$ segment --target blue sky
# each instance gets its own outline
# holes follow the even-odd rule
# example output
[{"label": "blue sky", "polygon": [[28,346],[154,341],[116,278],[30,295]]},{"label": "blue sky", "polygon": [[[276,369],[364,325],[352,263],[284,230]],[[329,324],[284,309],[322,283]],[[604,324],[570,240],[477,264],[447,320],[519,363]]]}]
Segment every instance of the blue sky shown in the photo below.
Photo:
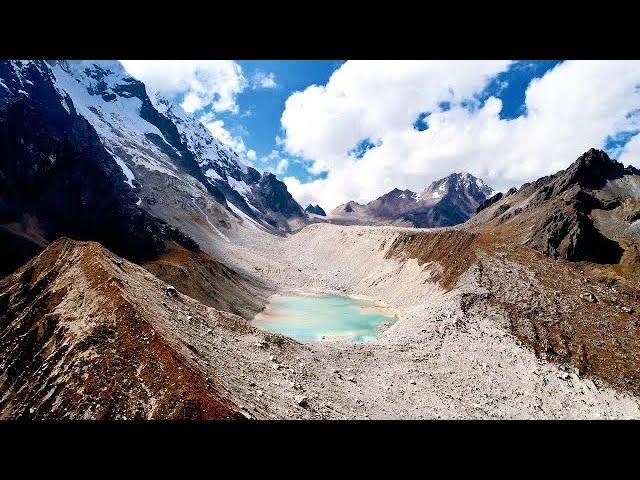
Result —
[{"label": "blue sky", "polygon": [[[238,61],[246,78],[252,78],[261,74],[270,74],[276,83],[273,88],[247,88],[237,95],[236,101],[240,112],[224,112],[217,114],[216,118],[223,120],[226,128],[233,136],[242,139],[247,149],[255,150],[258,158],[267,158],[273,150],[279,151],[281,146],[276,143],[276,138],[284,138],[284,134],[280,121],[287,98],[296,91],[302,91],[311,85],[325,85],[332,74],[344,62],[331,60],[325,61],[308,60],[296,61],[249,61]],[[561,61],[554,60],[550,61],[520,61],[515,63],[506,71],[494,77],[476,97],[479,102],[476,108],[481,107],[486,99],[493,96],[501,99],[503,103],[500,119],[514,119],[526,113],[524,108],[525,92],[532,79],[541,77]],[[304,158],[289,154],[284,156],[289,160],[287,167],[277,174],[282,177],[293,176],[302,181],[324,177],[323,173],[313,174],[307,170],[308,162]],[[362,139],[350,152],[359,157],[375,145],[370,139]],[[424,130],[428,128],[428,116],[431,112],[423,112],[415,119],[414,128]],[[446,111],[450,105],[443,101],[439,108]],[[262,166],[258,161],[256,167],[271,167],[266,161]],[[210,109],[203,109],[202,113],[210,112]]]},{"label": "blue sky", "polygon": [[590,147],[603,148],[614,157],[637,166],[640,153],[640,62],[627,61],[504,61],[225,61],[123,61],[129,72],[174,101],[201,120],[217,138],[227,143],[258,170],[276,172],[300,203],[314,202],[328,210],[348,200],[369,201],[395,187],[419,191],[432,181],[455,171],[467,171],[480,177],[496,189],[503,190],[563,169]]},{"label": "blue sky", "polygon": [[[220,116],[225,122],[232,134],[242,137],[247,147],[256,151],[258,158],[265,157],[278,148],[276,137],[283,137],[280,119],[283,112],[286,99],[294,92],[303,90],[313,84],[321,85],[326,83],[335,69],[341,65],[342,61],[303,61],[238,61],[248,78],[252,78],[258,72],[266,72],[273,73],[276,84],[275,88],[253,89],[246,89],[238,95],[237,101],[241,114],[225,113]],[[291,175],[303,179],[319,177],[311,174],[305,169],[303,160],[289,155],[288,167],[279,176]]]}]

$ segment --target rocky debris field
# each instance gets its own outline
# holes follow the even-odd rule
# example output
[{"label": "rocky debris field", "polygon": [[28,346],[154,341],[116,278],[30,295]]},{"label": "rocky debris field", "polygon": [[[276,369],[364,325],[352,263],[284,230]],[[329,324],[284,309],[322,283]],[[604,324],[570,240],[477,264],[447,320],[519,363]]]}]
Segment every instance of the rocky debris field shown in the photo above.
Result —
[{"label": "rocky debris field", "polygon": [[638,292],[626,280],[624,266],[598,266],[553,260],[524,247],[510,248],[488,241],[486,235],[455,229],[420,230],[390,227],[348,227],[316,223],[287,238],[254,234],[240,244],[224,243],[219,257],[228,268],[213,273],[235,272],[254,286],[270,285],[266,293],[334,293],[366,297],[395,310],[399,319],[375,340],[357,345],[341,340],[304,343],[255,328],[245,318],[206,306],[132,263],[91,242],[57,241],[23,268],[0,282],[1,342],[6,353],[0,366],[0,410],[5,418],[215,418],[410,419],[640,418],[636,380]]},{"label": "rocky debris field", "polygon": [[[439,261],[413,258],[401,251],[389,250],[406,236],[426,234],[421,230],[386,227],[347,227],[324,224],[310,226],[284,240],[269,236],[254,236],[243,245],[230,248],[226,261],[238,263],[233,268],[241,269],[243,265],[255,275],[276,284],[281,292],[328,292],[364,296],[395,308],[400,320],[373,341],[355,345],[337,341],[302,344],[278,335],[270,335],[264,343],[255,346],[257,355],[247,355],[239,382],[228,386],[252,417],[264,418],[639,418],[640,414],[637,398],[627,389],[614,389],[600,375],[589,375],[565,362],[552,363],[540,357],[527,339],[509,327],[515,321],[512,313],[491,304],[492,294],[485,281],[488,270],[494,270],[491,278],[501,278],[503,288],[509,285],[505,271],[517,272],[525,278],[533,276],[528,266],[508,263],[494,255],[480,254],[464,268],[453,269],[455,274],[450,273],[441,251]],[[438,241],[456,246],[451,229],[428,231],[428,235],[446,235]],[[434,282],[445,277],[450,288],[446,289]],[[460,262],[464,262],[471,251],[468,245]],[[266,363],[256,371],[252,367],[261,360]],[[519,285],[515,298],[526,293]]]},{"label": "rocky debris field", "polygon": [[[424,231],[389,227],[346,227],[318,223],[287,238],[255,234],[242,245],[227,244],[225,264],[256,284],[269,284],[276,293],[325,292],[363,296],[394,309],[400,319],[373,341],[353,345],[344,340],[303,343],[255,328],[244,318],[203,305],[137,266],[90,242],[57,241],[22,269],[0,282],[0,303],[3,313],[0,341],[7,352],[0,367],[0,408],[5,418],[106,418],[409,419],[640,418],[640,410],[631,376],[609,377],[605,363],[587,342],[577,324],[571,337],[564,324],[579,304],[590,310],[610,304],[611,291],[572,286],[566,303],[551,309],[553,287],[536,278],[540,273],[521,259],[506,258],[481,248],[481,237],[450,229]],[[634,370],[636,332],[623,337],[610,334],[602,348],[619,356],[609,368],[624,373]],[[617,305],[605,308],[633,318],[639,306],[620,288]],[[562,338],[570,338],[563,351],[552,322],[544,338],[537,325],[548,320],[540,312],[557,315]],[[432,242],[431,257],[412,247],[413,243]],[[573,365],[579,350],[589,362]],[[532,310],[512,307],[530,301]],[[466,240],[465,248],[450,250]],[[545,337],[555,353],[546,349]]]}]

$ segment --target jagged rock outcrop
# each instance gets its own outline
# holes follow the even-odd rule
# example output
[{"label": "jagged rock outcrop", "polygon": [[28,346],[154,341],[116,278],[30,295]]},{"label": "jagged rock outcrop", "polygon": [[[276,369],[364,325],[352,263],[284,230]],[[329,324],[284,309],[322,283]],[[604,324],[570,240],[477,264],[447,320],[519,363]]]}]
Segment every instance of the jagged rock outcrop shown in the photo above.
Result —
[{"label": "jagged rock outcrop", "polygon": [[275,175],[269,172],[265,172],[255,184],[256,188],[253,189],[253,202],[257,209],[265,213],[265,221],[275,227],[285,224],[287,220],[293,218],[302,219],[306,218],[304,211],[300,205],[295,200],[288,191],[286,185],[281,181],[277,179]]},{"label": "jagged rock outcrop", "polygon": [[476,214],[492,205],[503,198],[503,193],[499,192],[494,195],[488,198],[479,205],[476,210]]},{"label": "jagged rock outcrop", "polygon": [[309,204],[305,209],[306,212],[309,213],[321,216],[326,216],[326,212],[318,205]]},{"label": "jagged rock outcrop", "polygon": [[573,261],[590,261],[600,263],[619,263],[625,251],[620,242],[625,238],[640,239],[640,228],[624,222],[640,202],[640,175],[637,169],[622,164],[612,159],[603,151],[591,149],[582,155],[565,170],[524,185],[518,190],[503,197],[495,196],[488,200],[471,222],[475,224],[494,223],[508,229],[512,236],[520,236],[523,244],[555,258],[562,258]]}]

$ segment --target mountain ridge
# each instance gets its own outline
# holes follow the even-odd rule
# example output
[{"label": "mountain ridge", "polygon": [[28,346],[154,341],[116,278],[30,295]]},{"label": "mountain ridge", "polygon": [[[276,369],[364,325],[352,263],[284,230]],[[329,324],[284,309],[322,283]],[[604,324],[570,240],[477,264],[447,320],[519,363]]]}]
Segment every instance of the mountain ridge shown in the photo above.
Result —
[{"label": "mountain ridge", "polygon": [[[129,259],[147,259],[165,252],[162,242],[175,241],[194,251],[203,244],[209,254],[214,254],[213,238],[225,242],[245,229],[260,229],[279,236],[307,222],[307,215],[287,190],[285,184],[268,172],[262,174],[244,163],[237,154],[219,141],[197,120],[158,95],[149,96],[143,83],[128,75],[120,63],[115,61],[7,61],[0,61],[0,104],[4,117],[0,165],[0,198],[0,220],[3,243],[19,248],[26,257],[15,260],[3,259],[5,273],[24,261],[45,242],[64,235],[86,240],[97,240]],[[41,201],[37,209],[38,195],[29,195],[29,201],[11,186],[37,179],[43,186],[48,175],[59,175],[58,198]],[[25,114],[34,123],[32,134],[57,141],[44,140],[30,151],[15,142],[19,120]],[[67,221],[65,216],[77,203],[81,211],[91,203],[95,218],[83,223]],[[38,226],[46,235],[33,244],[26,223]],[[34,173],[13,163],[15,158],[22,158],[25,165],[38,166],[39,172]],[[159,237],[151,248],[136,248],[135,236],[142,242]],[[57,163],[51,149],[66,150],[65,162]],[[85,159],[81,164],[72,159],[84,151]],[[65,187],[71,180],[78,184],[71,189]],[[111,221],[103,217],[117,211]],[[64,164],[68,170],[65,176],[60,173]],[[111,230],[105,227],[111,223],[117,228]]]},{"label": "mountain ridge", "polygon": [[634,219],[640,210],[640,171],[632,166],[626,166],[609,157],[604,151],[591,148],[576,159],[569,167],[554,174],[523,185],[518,189],[510,189],[507,195],[496,195],[479,207],[476,216],[470,220],[470,225],[493,225],[497,228],[507,230],[525,245],[555,258],[562,258],[572,261],[591,261],[596,263],[615,264],[621,261],[625,251],[623,244],[626,238],[635,241],[640,239],[640,224]]},{"label": "mountain ridge", "polygon": [[419,193],[407,189],[402,190],[397,187],[365,205],[351,201],[337,207],[330,213],[328,221],[347,224],[374,225],[389,225],[410,226],[422,228],[429,227],[450,226],[462,223],[472,216],[477,208],[494,191],[480,179],[466,172],[452,174],[433,182]]}]

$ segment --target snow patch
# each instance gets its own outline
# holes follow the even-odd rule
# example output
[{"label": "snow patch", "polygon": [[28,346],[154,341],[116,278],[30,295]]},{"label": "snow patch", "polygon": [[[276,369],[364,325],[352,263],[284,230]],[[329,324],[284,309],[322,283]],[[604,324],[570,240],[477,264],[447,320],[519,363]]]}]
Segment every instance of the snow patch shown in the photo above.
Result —
[{"label": "snow patch", "polygon": [[251,190],[249,186],[243,181],[239,181],[234,178],[230,177],[229,176],[227,180],[230,186],[244,197],[246,198],[246,195],[251,193]]},{"label": "snow patch", "polygon": [[127,179],[125,183],[129,184],[132,188],[134,188],[133,181],[135,177],[133,173],[125,163],[120,158],[114,157],[115,161],[119,165]]},{"label": "snow patch", "polygon": [[207,169],[205,173],[205,176],[211,180],[223,180],[223,179],[215,170],[210,168],[211,169]]},{"label": "snow patch", "polygon": [[253,219],[246,214],[232,203],[228,202],[230,209],[237,215],[248,222],[248,226],[253,229],[257,229],[266,230],[262,226]]}]

